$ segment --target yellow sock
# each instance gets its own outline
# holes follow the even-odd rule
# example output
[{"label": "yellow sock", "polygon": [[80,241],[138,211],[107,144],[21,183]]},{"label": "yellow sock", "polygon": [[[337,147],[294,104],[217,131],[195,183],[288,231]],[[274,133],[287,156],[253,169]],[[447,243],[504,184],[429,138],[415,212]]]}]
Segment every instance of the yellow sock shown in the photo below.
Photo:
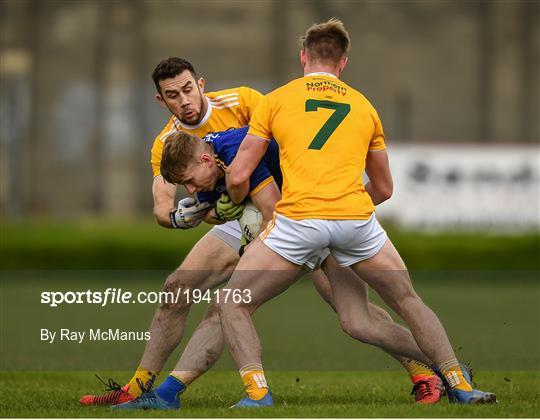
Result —
[{"label": "yellow sock", "polygon": [[141,367],[138,367],[134,375],[128,384],[129,385],[128,392],[135,398],[139,397],[142,393],[142,389],[151,389],[158,372],[153,372],[148,370]]},{"label": "yellow sock", "polygon": [[413,382],[415,381],[415,377],[427,377],[435,375],[435,372],[428,366],[421,362],[411,359],[402,359],[401,362],[407,371],[410,377]]},{"label": "yellow sock", "polygon": [[467,381],[464,377],[462,372],[458,361],[454,358],[444,363],[440,366],[440,370],[443,374],[451,388],[459,389],[465,391],[472,391],[472,386]]},{"label": "yellow sock", "polygon": [[268,388],[264,374],[264,372],[261,364],[257,363],[253,363],[243,366],[239,371],[240,374],[245,387],[246,392],[251,399],[255,400],[259,400],[265,397],[268,392]]}]

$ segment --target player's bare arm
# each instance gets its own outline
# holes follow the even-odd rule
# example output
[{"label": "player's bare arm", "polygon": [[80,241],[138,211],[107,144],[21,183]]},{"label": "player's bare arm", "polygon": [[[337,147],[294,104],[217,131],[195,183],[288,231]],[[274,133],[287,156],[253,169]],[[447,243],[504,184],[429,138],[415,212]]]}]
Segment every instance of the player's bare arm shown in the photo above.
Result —
[{"label": "player's bare arm", "polygon": [[232,200],[236,203],[241,203],[247,196],[249,192],[249,178],[263,157],[268,147],[268,141],[253,135],[248,134],[243,141],[234,160],[228,168],[226,175],[226,179],[227,189]]},{"label": "player's bare arm", "polygon": [[177,188],[176,185],[168,183],[164,180],[162,176],[158,176],[153,180],[152,191],[154,203],[153,213],[157,223],[166,228],[172,228],[170,213],[175,210],[174,200]]},{"label": "player's bare arm", "polygon": [[273,213],[275,208],[275,204],[281,199],[281,194],[277,185],[274,181],[272,181],[255,194],[251,196],[251,198],[256,207],[260,210],[263,218],[261,225],[261,231],[265,228],[272,218]]},{"label": "player's bare arm", "polygon": [[366,172],[369,178],[369,182],[366,183],[365,187],[375,206],[389,199],[393,192],[393,184],[388,157],[386,150],[377,150],[375,151],[369,151],[366,160]]},{"label": "player's bare arm", "polygon": [[161,226],[168,228],[176,228],[187,229],[195,227],[199,225],[208,211],[209,207],[209,203],[199,203],[197,199],[191,197],[187,197],[179,201],[176,209],[174,203],[177,185],[166,181],[162,176],[158,176],[154,180],[152,188],[154,200],[154,214],[157,221]]}]

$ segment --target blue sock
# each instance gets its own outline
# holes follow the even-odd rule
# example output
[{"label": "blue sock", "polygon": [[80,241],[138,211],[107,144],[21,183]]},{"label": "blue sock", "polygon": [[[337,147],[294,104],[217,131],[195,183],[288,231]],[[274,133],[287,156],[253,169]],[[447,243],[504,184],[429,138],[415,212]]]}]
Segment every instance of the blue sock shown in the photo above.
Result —
[{"label": "blue sock", "polygon": [[156,393],[157,393],[159,397],[168,402],[175,402],[177,394],[182,392],[186,389],[186,385],[181,381],[173,376],[169,375],[165,381],[156,389]]}]

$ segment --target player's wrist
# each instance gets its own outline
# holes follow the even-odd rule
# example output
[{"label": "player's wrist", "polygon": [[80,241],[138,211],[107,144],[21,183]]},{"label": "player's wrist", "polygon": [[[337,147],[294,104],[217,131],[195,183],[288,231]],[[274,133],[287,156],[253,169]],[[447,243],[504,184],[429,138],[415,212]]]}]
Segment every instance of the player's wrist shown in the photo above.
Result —
[{"label": "player's wrist", "polygon": [[169,214],[171,225],[172,228],[177,229],[179,228],[178,224],[176,223],[175,216],[176,211],[171,211]]}]

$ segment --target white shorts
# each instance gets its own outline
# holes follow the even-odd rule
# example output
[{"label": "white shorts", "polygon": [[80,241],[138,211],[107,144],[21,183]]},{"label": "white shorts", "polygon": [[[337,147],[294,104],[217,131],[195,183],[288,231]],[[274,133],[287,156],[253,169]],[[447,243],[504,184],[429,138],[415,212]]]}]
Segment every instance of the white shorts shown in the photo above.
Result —
[{"label": "white shorts", "polygon": [[349,266],[373,256],[382,248],[387,239],[387,234],[381,226],[373,213],[368,220],[327,220],[315,219],[293,220],[278,214],[274,214],[274,218],[259,237],[265,245],[292,263],[313,269],[320,265],[328,255],[327,247],[340,266]]},{"label": "white shorts", "polygon": [[218,237],[231,247],[235,252],[239,251],[242,234],[239,222],[235,220],[236,221],[230,221],[220,225],[215,225],[209,232],[209,233]]}]

